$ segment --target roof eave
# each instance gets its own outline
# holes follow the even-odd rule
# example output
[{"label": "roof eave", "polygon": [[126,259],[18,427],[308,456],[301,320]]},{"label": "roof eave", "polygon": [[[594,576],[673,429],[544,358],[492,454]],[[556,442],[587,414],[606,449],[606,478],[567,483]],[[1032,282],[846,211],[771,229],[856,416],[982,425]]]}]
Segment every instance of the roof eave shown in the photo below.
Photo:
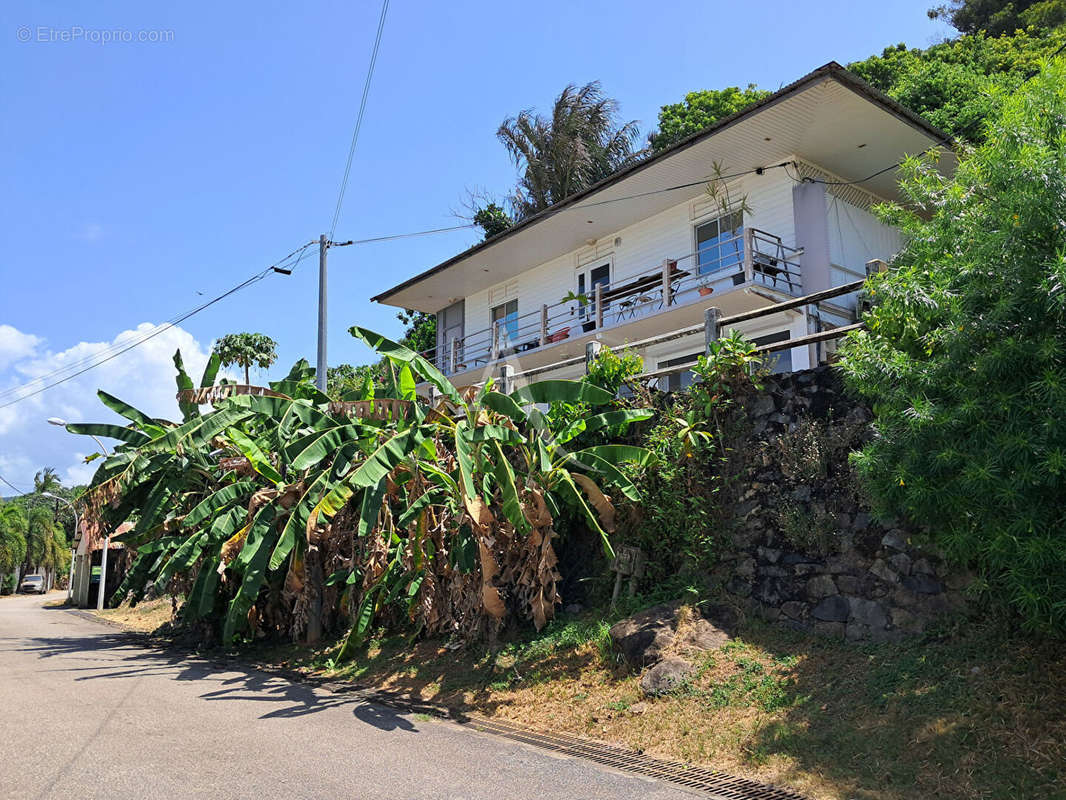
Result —
[{"label": "roof eave", "polygon": [[822,79],[833,77],[852,90],[867,97],[925,134],[937,140],[939,145],[954,146],[954,138],[934,126],[911,110],[900,104],[850,72],[837,62],[831,61],[779,90],[768,97],[717,121],[710,127],[692,134],[651,157],[639,161],[525,219],[493,237],[485,240],[389,289],[372,297],[370,301],[383,303],[389,298],[469,257],[486,250],[547,218],[557,214],[602,190],[628,178],[632,175],[675,155]]}]

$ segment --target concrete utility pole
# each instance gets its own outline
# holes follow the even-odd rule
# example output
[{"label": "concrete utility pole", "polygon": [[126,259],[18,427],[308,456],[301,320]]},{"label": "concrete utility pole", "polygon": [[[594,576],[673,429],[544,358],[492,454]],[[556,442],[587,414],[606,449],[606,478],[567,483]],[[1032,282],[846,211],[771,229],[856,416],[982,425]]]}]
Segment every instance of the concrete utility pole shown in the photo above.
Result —
[{"label": "concrete utility pole", "polygon": [[329,244],[326,234],[321,234],[319,241],[319,287],[316,386],[321,392],[325,393],[327,388],[327,251]]},{"label": "concrete utility pole", "polygon": [[101,572],[100,581],[98,585],[97,610],[103,610],[105,599],[107,572],[107,565],[110,540],[110,534],[108,534],[105,539],[101,560]]}]

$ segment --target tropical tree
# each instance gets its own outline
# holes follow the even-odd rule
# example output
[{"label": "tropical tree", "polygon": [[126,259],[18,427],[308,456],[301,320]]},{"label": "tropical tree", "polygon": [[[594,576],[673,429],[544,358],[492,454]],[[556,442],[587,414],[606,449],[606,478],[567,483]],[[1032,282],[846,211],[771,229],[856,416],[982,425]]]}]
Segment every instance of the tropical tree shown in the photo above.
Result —
[{"label": "tropical tree", "polygon": [[25,513],[21,507],[13,503],[6,503],[0,500],[0,589],[4,589],[4,581],[7,575],[14,573],[23,562],[26,552],[26,537],[27,521]]},{"label": "tropical tree", "polygon": [[69,566],[69,555],[65,535],[62,529],[56,525],[50,509],[41,505],[31,509],[27,517],[25,532],[25,551],[23,561],[24,573],[30,572],[36,569],[44,572],[46,583],[50,586],[54,580],[55,574]]},{"label": "tropical tree", "polygon": [[43,494],[47,492],[54,492],[62,488],[61,483],[55,469],[51,467],[47,467],[42,470],[37,472],[34,477],[34,493],[39,494]]},{"label": "tropical tree", "polygon": [[[332,401],[312,386],[313,370],[301,361],[265,395],[235,386],[214,386],[215,357],[196,390],[176,357],[183,423],[160,423],[101,391],[101,401],[133,423],[129,426],[70,425],[71,432],[109,435],[124,442],[98,469],[85,500],[88,520],[115,524],[129,518],[136,526],[122,538],[138,555],[114,600],[132,592],[134,602],[150,584],[185,593],[184,618],[206,622],[227,641],[244,631],[316,637],[321,627],[351,624],[350,643],[357,643],[374,622],[398,624],[403,620],[428,633],[457,632],[470,636],[494,631],[509,617],[528,619],[542,627],[559,601],[553,542],[556,515],[573,512],[601,535],[608,550],[614,507],[601,485],[635,498],[636,489],[617,466],[625,460],[646,461],[646,451],[631,447],[580,447],[572,444],[583,431],[647,416],[647,411],[608,411],[556,435],[548,428],[536,405],[558,401],[604,404],[614,395],[585,382],[547,381],[503,395],[489,385],[463,396],[425,359],[410,348],[358,327],[351,332],[380,352],[387,367],[382,385],[369,381],[342,402]],[[434,384],[444,399],[431,409],[415,393],[418,379]],[[214,409],[201,415],[199,404],[212,401]]]},{"label": "tropical tree", "polygon": [[1002,113],[987,126],[984,145],[962,160],[952,178],[945,178],[927,160],[909,160],[903,187],[910,206],[923,215],[893,210],[889,218],[904,227],[908,244],[895,260],[894,269],[872,279],[868,291],[876,306],[868,318],[869,333],[854,334],[843,348],[841,362],[850,387],[874,404],[877,434],[856,461],[883,513],[905,516],[924,529],[951,559],[975,567],[997,595],[1008,600],[1032,627],[1066,629],[1066,415],[1066,170],[1066,66],[1061,59],[1008,100]]},{"label": "tropical tree", "polygon": [[618,102],[605,96],[599,83],[593,82],[581,87],[568,85],[555,100],[549,117],[542,116],[529,109],[505,120],[496,133],[521,173],[517,186],[511,198],[511,205],[519,219],[532,215],[606,177],[634,159],[633,145],[638,135],[637,122],[618,123]]},{"label": "tropical tree", "polygon": [[881,55],[847,65],[848,69],[946,132],[979,143],[987,130],[984,121],[997,115],[1004,99],[1019,88],[1044,60],[1066,42],[1066,29],[1051,31],[1021,31],[1013,35],[993,37],[981,32],[934,45],[924,50],[907,48],[902,44],[886,48]]},{"label": "tropical tree", "polygon": [[952,0],[948,3],[931,9],[927,12],[931,19],[943,19],[963,34],[987,33],[992,36],[1011,34],[1018,30],[1023,30],[1031,25],[1038,26],[1054,26],[1066,21],[1066,3],[1061,0]]},{"label": "tropical tree", "polygon": [[487,240],[505,231],[514,225],[514,220],[501,205],[495,202],[489,202],[485,205],[477,207],[474,211],[472,218],[473,223],[483,230],[483,239]]},{"label": "tropical tree", "polygon": [[276,342],[265,334],[244,332],[224,335],[214,344],[214,352],[218,353],[222,366],[237,365],[244,368],[245,384],[250,383],[249,370],[252,365],[266,370],[277,360]]},{"label": "tropical tree", "polygon": [[759,89],[752,83],[745,88],[729,87],[719,90],[708,90],[689,92],[681,102],[662,106],[658,117],[659,129],[648,136],[653,151],[658,152],[693,134],[704,130],[723,118],[740,111],[770,95],[769,91]]}]

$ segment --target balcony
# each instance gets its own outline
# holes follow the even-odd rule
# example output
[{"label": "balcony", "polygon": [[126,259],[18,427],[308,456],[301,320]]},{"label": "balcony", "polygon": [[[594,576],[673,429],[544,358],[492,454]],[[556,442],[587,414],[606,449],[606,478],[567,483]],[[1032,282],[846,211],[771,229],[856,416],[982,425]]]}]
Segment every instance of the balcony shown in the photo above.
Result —
[{"label": "balcony", "polygon": [[728,311],[745,310],[790,296],[802,296],[799,260],[803,251],[785,245],[780,237],[750,227],[699,252],[666,259],[658,266],[596,285],[591,293],[570,296],[558,302],[450,340],[441,354],[435,348],[421,353],[447,375],[483,372],[498,362],[520,359],[524,365],[536,367],[583,353],[584,341],[593,338],[614,346],[649,335],[665,333],[702,318],[703,309],[714,304]]}]

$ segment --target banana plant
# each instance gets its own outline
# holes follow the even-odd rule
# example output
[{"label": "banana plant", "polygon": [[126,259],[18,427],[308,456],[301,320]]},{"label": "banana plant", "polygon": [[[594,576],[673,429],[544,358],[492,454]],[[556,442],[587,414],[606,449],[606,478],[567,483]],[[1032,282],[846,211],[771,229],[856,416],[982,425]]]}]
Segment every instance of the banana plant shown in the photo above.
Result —
[{"label": "banana plant", "polygon": [[[303,360],[265,394],[212,393],[213,408],[201,410],[179,353],[175,355],[182,422],[154,419],[104,392],[100,400],[131,423],[126,426],[70,425],[70,432],[110,436],[121,442],[98,468],[86,498],[89,515],[101,524],[135,523],[124,539],[138,556],[114,599],[181,586],[185,595],[184,618],[216,624],[224,640],[265,627],[288,633],[312,630],[319,605],[334,619],[351,621],[350,644],[358,643],[375,621],[396,621],[397,614],[430,633],[459,629],[470,634],[501,624],[510,610],[542,627],[558,603],[554,521],[569,508],[600,534],[608,554],[615,512],[609,491],[637,500],[637,489],[617,467],[624,461],[648,462],[647,450],[620,446],[582,447],[583,434],[650,416],[650,411],[607,411],[574,421],[565,431],[551,432],[538,406],[555,401],[601,406],[612,400],[608,392],[581,381],[542,381],[504,395],[490,384],[464,396],[426,360],[404,346],[360,327],[350,331],[379,352],[389,365],[385,386],[367,385],[336,403],[312,387],[313,369]],[[419,380],[435,386],[444,400],[432,409],[415,393]],[[212,388],[219,366],[212,358],[199,387]]]}]

